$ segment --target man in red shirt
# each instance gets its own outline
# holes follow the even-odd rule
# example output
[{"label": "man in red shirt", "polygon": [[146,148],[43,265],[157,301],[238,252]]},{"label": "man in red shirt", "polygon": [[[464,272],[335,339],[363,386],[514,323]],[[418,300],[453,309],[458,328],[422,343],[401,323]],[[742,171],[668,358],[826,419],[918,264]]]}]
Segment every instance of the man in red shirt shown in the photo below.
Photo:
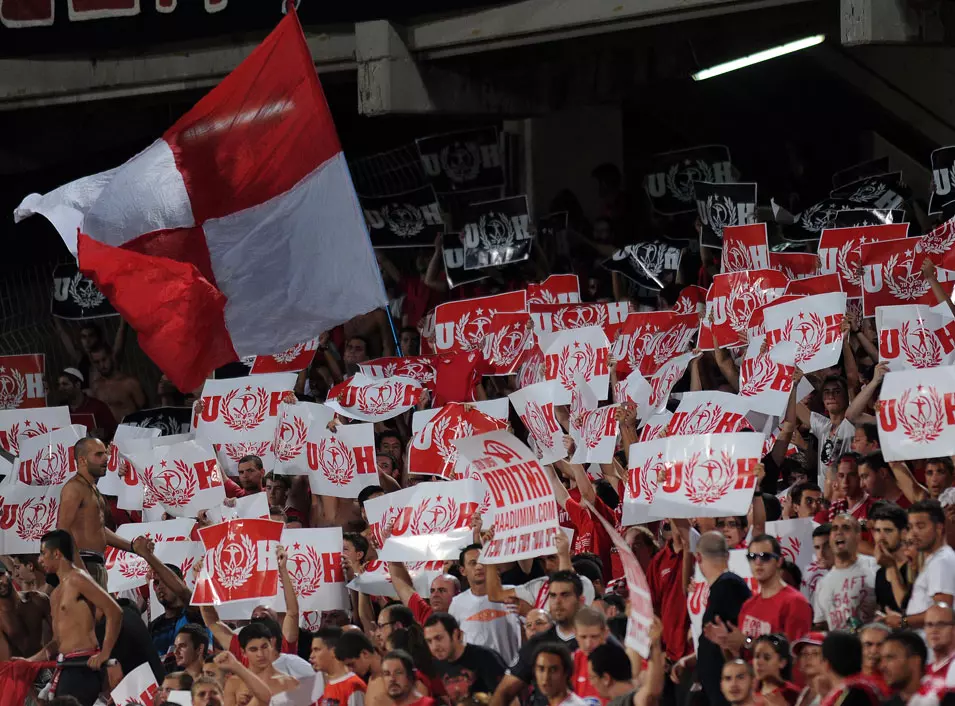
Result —
[{"label": "man in red shirt", "polygon": [[875,499],[883,499],[896,504],[903,509],[910,507],[911,503],[900,489],[893,473],[881,452],[877,450],[861,459],[858,467],[860,482],[863,489],[871,497]]},{"label": "man in red shirt", "polygon": [[674,525],[674,521],[670,519],[670,539],[653,557],[646,573],[655,615],[668,617],[663,622],[662,640],[667,660],[673,664],[689,653],[687,636],[690,625],[689,615],[686,606],[687,597],[683,580],[683,565],[685,554],[684,537]]},{"label": "man in red shirt", "polygon": [[447,613],[452,599],[461,592],[460,581],[454,575],[446,574],[435,577],[432,581],[430,588],[430,597],[427,601],[415,590],[412,579],[403,563],[397,562],[388,562],[388,569],[392,584],[401,602],[413,612],[415,619],[422,626],[434,612]]},{"label": "man in red shirt", "polygon": [[605,704],[606,702],[592,684],[589,677],[588,659],[593,650],[607,642],[610,634],[606,616],[600,611],[590,607],[582,607],[577,611],[574,620],[578,649],[573,653],[574,669],[571,685],[573,691],[588,704]]}]

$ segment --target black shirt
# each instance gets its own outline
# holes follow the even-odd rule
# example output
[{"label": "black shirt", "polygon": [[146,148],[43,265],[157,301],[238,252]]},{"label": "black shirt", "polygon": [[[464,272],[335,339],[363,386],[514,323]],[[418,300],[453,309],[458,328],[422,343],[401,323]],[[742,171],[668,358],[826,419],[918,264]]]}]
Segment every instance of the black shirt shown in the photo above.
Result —
[{"label": "black shirt", "polygon": [[456,662],[444,661],[438,661],[434,663],[436,673],[445,683],[446,690],[453,693],[451,683],[462,679],[467,681],[468,687],[467,694],[482,693],[492,694],[507,670],[506,664],[498,653],[482,646],[467,644],[460,658]]},{"label": "black shirt", "polygon": [[164,614],[151,621],[148,628],[152,642],[158,654],[163,657],[171,650],[177,633],[186,623],[195,623],[203,626],[203,621],[197,608],[184,607],[181,612],[170,618]]},{"label": "black shirt", "polygon": [[517,663],[508,670],[509,674],[529,685],[534,683],[533,659],[537,648],[543,643],[557,643],[565,645],[571,653],[579,649],[575,637],[565,640],[559,637],[555,624],[547,631],[532,638],[524,644],[520,650]]},{"label": "black shirt", "polygon": [[[124,676],[129,674],[144,663],[149,663],[157,682],[161,684],[165,676],[165,671],[159,656],[154,647],[148,630],[138,609],[127,600],[121,598],[120,605],[122,612],[122,622],[119,635],[111,654],[120,663]],[[105,635],[106,622],[104,618],[96,625],[96,635],[101,645]]]},{"label": "black shirt", "polygon": [[[751,596],[751,592],[745,581],[734,573],[727,571],[717,578],[710,587],[709,598],[702,619],[703,626],[715,621],[718,616],[724,623],[732,623],[738,627],[739,612],[744,602]],[[720,690],[721,672],[724,660],[721,648],[707,639],[705,635],[701,635],[697,652],[697,675],[710,706],[726,706],[727,703]]]},{"label": "black shirt", "polygon": [[[877,604],[882,611],[889,609],[899,613],[904,613],[911,595],[911,581],[908,581],[910,587],[903,599],[902,606],[898,605],[891,585],[886,576],[886,567],[880,567],[877,572],[875,582],[875,594]],[[909,567],[906,565],[902,567],[902,574],[904,580]]]}]

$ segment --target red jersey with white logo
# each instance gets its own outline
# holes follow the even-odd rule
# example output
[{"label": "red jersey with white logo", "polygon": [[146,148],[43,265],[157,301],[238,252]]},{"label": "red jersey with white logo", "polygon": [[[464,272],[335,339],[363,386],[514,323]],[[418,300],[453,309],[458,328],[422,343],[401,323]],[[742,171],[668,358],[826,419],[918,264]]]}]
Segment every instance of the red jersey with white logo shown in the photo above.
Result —
[{"label": "red jersey with white logo", "polygon": [[812,630],[813,610],[805,596],[795,588],[785,585],[781,590],[770,598],[765,598],[760,594],[752,595],[741,607],[739,615],[739,627],[744,634],[754,638],[765,634],[783,633],[792,644]]},{"label": "red jersey with white logo", "polygon": [[588,657],[583,651],[578,649],[574,654],[574,670],[571,685],[572,690],[589,706],[604,706],[607,702],[601,698],[599,694],[590,682],[588,667]]},{"label": "red jersey with white logo", "polygon": [[365,682],[359,677],[350,671],[345,675],[336,679],[327,681],[325,685],[322,697],[312,706],[364,706],[364,696],[367,688]]}]

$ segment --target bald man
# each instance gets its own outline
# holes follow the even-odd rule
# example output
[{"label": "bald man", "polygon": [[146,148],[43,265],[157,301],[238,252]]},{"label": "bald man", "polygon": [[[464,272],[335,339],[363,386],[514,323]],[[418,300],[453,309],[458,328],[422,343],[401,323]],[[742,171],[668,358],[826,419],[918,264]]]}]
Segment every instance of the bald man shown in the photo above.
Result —
[{"label": "bald man", "polygon": [[955,660],[955,612],[950,604],[941,602],[935,602],[925,611],[925,640],[934,659],[926,668],[926,676],[944,683],[955,683],[949,680],[955,678],[955,673],[952,669],[952,665]]}]

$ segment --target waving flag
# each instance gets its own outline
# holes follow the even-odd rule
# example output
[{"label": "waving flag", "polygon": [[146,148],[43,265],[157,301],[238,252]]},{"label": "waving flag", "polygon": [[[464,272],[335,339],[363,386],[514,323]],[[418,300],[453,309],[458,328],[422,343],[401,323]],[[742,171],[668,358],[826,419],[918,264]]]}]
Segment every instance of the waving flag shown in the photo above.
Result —
[{"label": "waving flag", "polygon": [[44,195],[29,194],[15,211],[17,221],[39,212],[51,221],[78,260],[80,270],[93,281],[138,333],[139,344],[181,390],[195,390],[213,369],[244,356],[282,353],[355,316],[387,304],[364,220],[326,101],[295,13],[290,11],[263,43],[228,76],[149,147],[119,167],[74,181]]}]

